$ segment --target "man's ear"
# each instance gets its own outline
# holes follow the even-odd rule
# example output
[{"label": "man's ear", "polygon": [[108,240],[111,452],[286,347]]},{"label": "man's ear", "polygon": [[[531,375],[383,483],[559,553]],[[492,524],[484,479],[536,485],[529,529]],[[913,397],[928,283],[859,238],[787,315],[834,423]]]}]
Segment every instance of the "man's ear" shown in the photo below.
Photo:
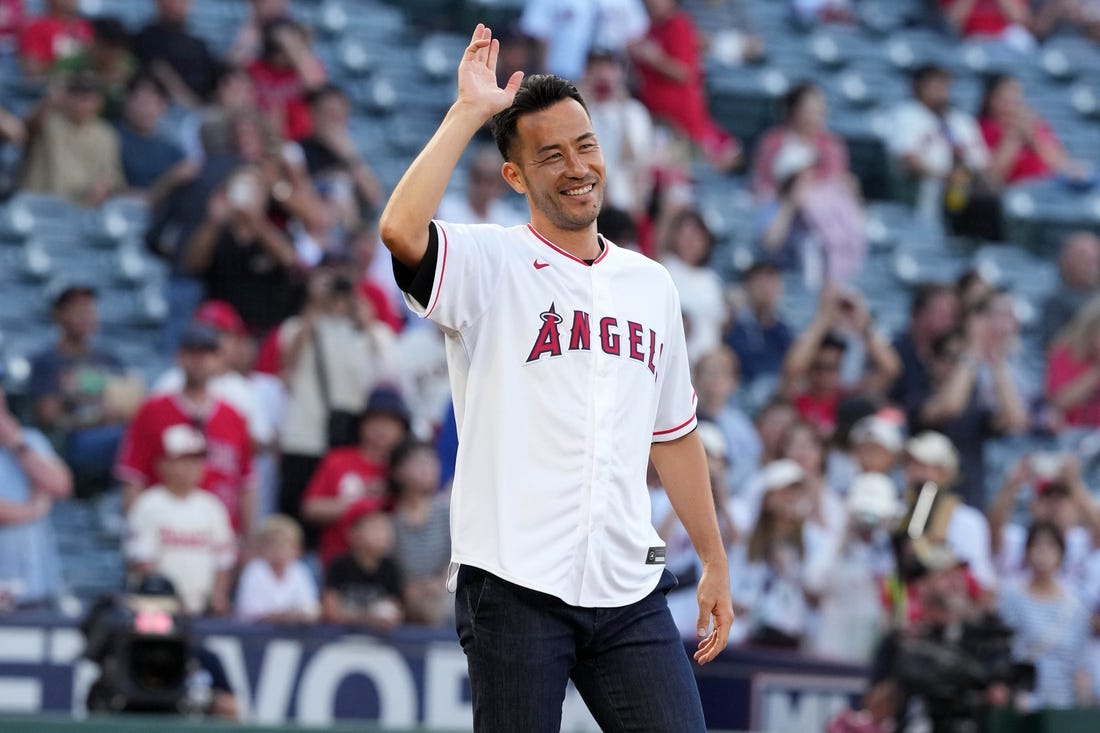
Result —
[{"label": "man's ear", "polygon": [[506,161],[502,167],[502,176],[509,186],[517,193],[523,195],[527,193],[526,188],[522,174],[518,165],[510,161]]}]

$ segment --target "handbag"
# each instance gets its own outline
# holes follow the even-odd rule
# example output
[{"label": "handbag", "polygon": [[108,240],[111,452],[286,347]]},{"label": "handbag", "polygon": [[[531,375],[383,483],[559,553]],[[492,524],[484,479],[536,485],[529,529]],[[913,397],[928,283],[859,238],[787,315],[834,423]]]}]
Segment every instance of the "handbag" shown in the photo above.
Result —
[{"label": "handbag", "polygon": [[329,448],[335,448],[355,445],[359,444],[359,430],[361,417],[358,413],[332,408],[326,366],[318,333],[315,329],[311,336],[320,393],[326,413],[326,441]]}]

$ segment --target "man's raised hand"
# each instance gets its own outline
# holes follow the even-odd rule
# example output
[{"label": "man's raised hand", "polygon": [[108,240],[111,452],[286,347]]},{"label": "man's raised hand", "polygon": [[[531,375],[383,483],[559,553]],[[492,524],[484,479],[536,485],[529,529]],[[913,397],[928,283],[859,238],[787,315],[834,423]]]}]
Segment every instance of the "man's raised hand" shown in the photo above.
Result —
[{"label": "man's raised hand", "polygon": [[492,38],[491,30],[483,24],[479,23],[472,34],[471,42],[465,51],[458,68],[458,102],[468,104],[479,111],[486,119],[510,106],[523,78],[523,71],[517,71],[511,77],[504,88],[500,88],[497,80],[496,69],[499,50],[499,40]]}]

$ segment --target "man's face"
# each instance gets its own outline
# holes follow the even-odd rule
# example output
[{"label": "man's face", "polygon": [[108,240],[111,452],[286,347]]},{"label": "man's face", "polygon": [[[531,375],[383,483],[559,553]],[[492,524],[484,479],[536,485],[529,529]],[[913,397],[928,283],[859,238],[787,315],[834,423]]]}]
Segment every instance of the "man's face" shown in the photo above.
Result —
[{"label": "man's face", "polygon": [[96,302],[95,298],[89,295],[80,295],[71,298],[58,309],[55,317],[59,326],[68,337],[78,340],[86,340],[92,337],[98,328],[98,318]]},{"label": "man's face", "polygon": [[348,100],[340,94],[330,93],[317,101],[312,110],[315,127],[319,130],[339,130],[347,127],[350,114],[350,106]]},{"label": "man's face", "polygon": [[782,280],[778,272],[767,270],[763,270],[753,275],[745,284],[745,290],[751,305],[756,310],[773,311],[777,308],[783,294],[783,285]]},{"label": "man's face", "polygon": [[840,389],[840,375],[843,353],[839,348],[819,348],[810,366],[810,371],[808,380],[811,393],[816,394],[830,394]]},{"label": "man's face", "polygon": [[924,80],[918,90],[918,96],[921,102],[934,112],[941,113],[950,106],[950,76],[935,74]]},{"label": "man's face", "polygon": [[70,120],[78,124],[86,123],[96,118],[100,111],[103,101],[102,95],[96,92],[88,91],[67,91],[63,97],[63,108]]},{"label": "man's face", "polygon": [[605,179],[604,159],[589,119],[583,107],[573,99],[566,99],[546,109],[523,116],[517,122],[518,138],[513,147],[513,160],[504,165],[505,177],[514,190],[527,196],[536,228],[581,231],[593,225],[602,205]]},{"label": "man's face", "polygon": [[221,366],[221,356],[217,350],[184,348],[179,351],[178,358],[179,365],[184,374],[185,382],[188,386],[204,386],[212,378],[216,376]]},{"label": "man's face", "polygon": [[183,24],[186,20],[190,11],[191,0],[158,0],[158,11],[162,20],[172,23]]},{"label": "man's face", "polygon": [[909,455],[906,461],[905,469],[907,486],[918,488],[925,483],[931,482],[942,488],[948,487],[949,481],[949,475],[946,469],[940,466],[919,461]]},{"label": "man's face", "polygon": [[167,103],[151,84],[142,84],[135,87],[126,98],[125,105],[125,116],[128,123],[135,129],[152,131],[156,129],[167,108]]},{"label": "man's face", "polygon": [[937,337],[951,330],[955,325],[958,313],[958,301],[954,294],[949,292],[943,292],[934,296],[927,304],[924,310],[918,317],[918,328],[931,338]]}]

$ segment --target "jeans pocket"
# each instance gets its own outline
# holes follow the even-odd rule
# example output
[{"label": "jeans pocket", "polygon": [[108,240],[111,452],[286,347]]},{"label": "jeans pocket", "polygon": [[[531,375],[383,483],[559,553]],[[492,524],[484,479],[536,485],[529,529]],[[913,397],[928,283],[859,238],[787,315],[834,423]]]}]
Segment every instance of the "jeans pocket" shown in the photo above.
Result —
[{"label": "jeans pocket", "polygon": [[456,590],[456,621],[460,639],[465,629],[471,631],[476,622],[478,611],[486,595],[486,591],[491,579],[491,575],[485,571],[471,566],[461,565],[458,571]]}]

